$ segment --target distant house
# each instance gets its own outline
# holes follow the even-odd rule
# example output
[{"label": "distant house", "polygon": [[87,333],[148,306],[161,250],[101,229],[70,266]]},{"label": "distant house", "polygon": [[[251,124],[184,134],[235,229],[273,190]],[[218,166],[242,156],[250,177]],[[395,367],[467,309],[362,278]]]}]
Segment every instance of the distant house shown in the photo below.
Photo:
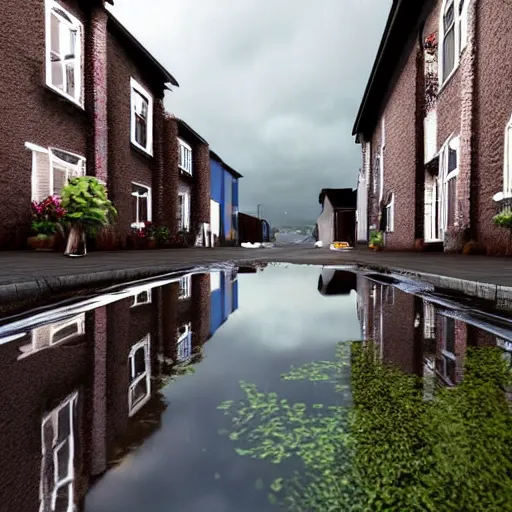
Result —
[{"label": "distant house", "polygon": [[355,242],[356,215],[357,191],[348,188],[343,189],[322,189],[319,198],[319,202],[322,206],[322,212],[317,222],[318,228],[318,238],[324,245],[328,245],[334,241],[344,241],[349,242],[352,247]]},{"label": "distant house", "polygon": [[213,245],[236,245],[238,242],[238,218],[239,196],[238,180],[243,176],[224,162],[217,154],[210,150],[210,222]]},{"label": "distant house", "polygon": [[239,213],[238,217],[239,237],[239,242],[242,243],[246,242],[253,243],[270,242],[270,234],[271,230],[268,221],[243,213]]}]

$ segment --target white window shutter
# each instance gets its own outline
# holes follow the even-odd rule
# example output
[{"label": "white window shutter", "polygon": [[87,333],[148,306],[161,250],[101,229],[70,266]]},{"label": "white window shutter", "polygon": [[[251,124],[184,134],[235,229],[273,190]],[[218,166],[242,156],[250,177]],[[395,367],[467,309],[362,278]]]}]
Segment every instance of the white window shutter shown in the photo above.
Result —
[{"label": "white window shutter", "polygon": [[67,170],[59,166],[53,166],[53,193],[57,195],[61,195],[62,190],[67,183]]},{"label": "white window shutter", "polygon": [[40,151],[33,151],[33,186],[34,188],[32,196],[35,201],[42,201],[51,194],[51,181],[50,162],[48,153],[38,152]]}]

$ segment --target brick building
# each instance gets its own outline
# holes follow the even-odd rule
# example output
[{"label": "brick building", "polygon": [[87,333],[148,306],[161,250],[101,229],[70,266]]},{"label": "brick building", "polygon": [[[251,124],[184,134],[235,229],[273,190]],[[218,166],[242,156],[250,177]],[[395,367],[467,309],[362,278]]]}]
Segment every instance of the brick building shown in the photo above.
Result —
[{"label": "brick building", "polygon": [[512,160],[510,153],[512,138],[512,91],[508,85],[512,62],[508,57],[512,42],[512,36],[506,29],[512,19],[512,4],[499,0],[425,0],[414,2],[394,0],[377,55],[352,132],[362,149],[362,168],[359,178],[358,241],[365,242],[371,229],[384,229],[386,247],[390,250],[407,250],[417,247],[434,250],[461,251],[468,240],[475,240],[488,254],[501,253],[506,249],[507,232],[494,226],[492,216],[509,205],[512,194]]},{"label": "brick building", "polygon": [[[184,122],[164,111],[164,92],[179,83],[107,9],[103,0],[29,0],[21,4],[10,0],[0,8],[0,83],[5,92],[0,100],[5,117],[4,143],[0,158],[0,195],[9,208],[0,218],[0,249],[15,249],[24,247],[29,234],[30,202],[58,194],[71,176],[92,175],[105,182],[119,214],[115,224],[106,234],[110,247],[125,248],[130,230],[151,221],[168,226],[173,234],[179,227],[180,219],[177,214],[183,190],[187,189],[189,227],[195,226],[201,234],[206,231],[210,221],[210,184],[208,144]],[[207,237],[203,236],[197,243],[206,243]]]}]

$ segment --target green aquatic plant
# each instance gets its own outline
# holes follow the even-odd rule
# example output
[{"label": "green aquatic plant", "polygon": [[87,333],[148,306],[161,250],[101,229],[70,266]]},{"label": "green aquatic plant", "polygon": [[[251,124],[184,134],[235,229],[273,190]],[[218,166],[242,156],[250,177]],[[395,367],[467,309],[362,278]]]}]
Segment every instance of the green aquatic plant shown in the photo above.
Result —
[{"label": "green aquatic plant", "polygon": [[231,430],[227,432],[239,455],[279,464],[289,459],[300,462],[301,469],[276,479],[269,487],[269,499],[291,511],[387,511],[396,510],[419,511],[467,511],[512,510],[512,419],[504,391],[510,384],[510,372],[497,348],[469,349],[466,358],[464,379],[457,388],[438,388],[433,401],[422,400],[422,380],[382,363],[372,343],[340,343],[337,348],[337,360],[309,363],[281,376],[284,381],[306,380],[319,385],[334,386],[339,393],[346,393],[345,382],[350,365],[352,403],[343,405],[293,403],[275,393],[261,393],[254,384],[240,383],[246,397],[240,402],[226,401],[218,407],[231,418]]}]

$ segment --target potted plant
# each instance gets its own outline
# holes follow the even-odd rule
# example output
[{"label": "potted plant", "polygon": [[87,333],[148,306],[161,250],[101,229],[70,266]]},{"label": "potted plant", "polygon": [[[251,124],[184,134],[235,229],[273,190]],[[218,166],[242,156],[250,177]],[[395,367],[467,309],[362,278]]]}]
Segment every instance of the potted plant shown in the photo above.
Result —
[{"label": "potted plant", "polygon": [[505,229],[508,229],[509,235],[507,245],[506,255],[510,255],[510,249],[512,238],[512,210],[508,208],[494,216],[493,219],[494,224]]},{"label": "potted plant", "polygon": [[158,247],[164,247],[169,244],[170,237],[170,233],[169,229],[165,226],[162,226],[155,228],[154,232]]},{"label": "potted plant", "polygon": [[68,184],[62,189],[62,206],[67,211],[63,219],[69,226],[69,232],[65,252],[66,256],[86,256],[86,235],[95,236],[100,229],[110,224],[117,213],[112,203],[107,196],[106,187],[95,178],[90,176],[81,176],[70,180]]},{"label": "potted plant", "polygon": [[59,196],[50,196],[41,202],[32,201],[32,214],[31,229],[36,235],[28,238],[28,245],[32,248],[38,251],[53,251],[58,241],[59,234],[62,236],[62,227],[61,222],[65,215],[66,211],[62,206]]},{"label": "potted plant", "polygon": [[373,230],[370,234],[369,248],[375,251],[379,251],[382,250],[384,243],[384,235],[382,231],[378,230]]}]

